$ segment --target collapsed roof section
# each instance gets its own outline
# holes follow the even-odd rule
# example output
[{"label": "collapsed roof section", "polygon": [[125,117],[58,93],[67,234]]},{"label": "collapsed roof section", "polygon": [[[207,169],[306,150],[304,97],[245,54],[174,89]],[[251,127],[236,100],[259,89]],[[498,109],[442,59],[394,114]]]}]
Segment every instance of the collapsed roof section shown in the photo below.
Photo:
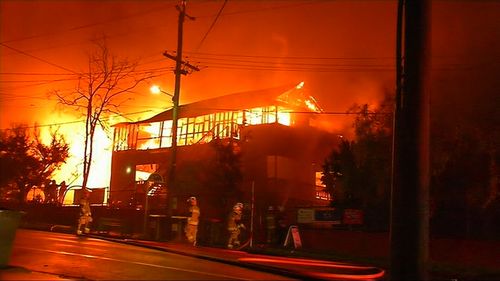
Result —
[{"label": "collapsed roof section", "polygon": [[[221,96],[179,106],[179,118],[194,117],[217,112],[238,111],[272,105],[277,105],[299,111],[314,112],[321,112],[323,111],[313,97],[304,93],[304,81],[298,84],[288,84],[283,86],[259,90],[240,92]],[[168,120],[172,120],[173,109],[169,109],[154,116],[148,119],[142,120],[135,122],[125,122],[114,125],[136,124],[158,122]]]}]

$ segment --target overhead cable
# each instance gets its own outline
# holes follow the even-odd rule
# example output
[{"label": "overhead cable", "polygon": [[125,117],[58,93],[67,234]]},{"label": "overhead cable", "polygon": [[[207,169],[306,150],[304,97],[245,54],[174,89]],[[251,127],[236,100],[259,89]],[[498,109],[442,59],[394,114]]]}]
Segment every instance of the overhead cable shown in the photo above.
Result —
[{"label": "overhead cable", "polygon": [[222,12],[227,2],[227,0],[225,0],[223,4],[209,28],[200,42],[197,47],[196,50],[199,50],[201,46],[214,26]]},{"label": "overhead cable", "polygon": [[22,54],[26,56],[30,57],[48,64],[66,71],[70,72],[74,74],[78,74],[78,73],[72,70],[67,68],[51,62],[33,55],[25,52],[21,50],[17,49],[5,44],[6,43],[0,43],[0,45]]}]

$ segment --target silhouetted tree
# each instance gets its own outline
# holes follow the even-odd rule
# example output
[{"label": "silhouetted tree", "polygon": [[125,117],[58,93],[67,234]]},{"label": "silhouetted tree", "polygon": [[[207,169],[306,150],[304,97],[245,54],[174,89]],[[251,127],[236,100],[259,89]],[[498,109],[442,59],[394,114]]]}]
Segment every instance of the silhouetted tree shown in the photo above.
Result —
[{"label": "silhouetted tree", "polygon": [[198,190],[206,183],[206,179],[205,175],[208,168],[206,162],[197,160],[198,161],[188,161],[180,164],[177,172],[176,179],[176,183],[180,186],[182,186],[182,190],[186,193],[185,196],[192,196]]},{"label": "silhouetted tree", "polygon": [[236,141],[224,139],[216,139],[212,140],[211,144],[215,152],[215,158],[210,161],[208,169],[208,179],[210,188],[216,191],[217,193],[223,195],[219,198],[222,205],[227,208],[228,200],[241,198],[241,192],[239,186],[243,178],[241,167],[241,155],[239,151],[239,147]]},{"label": "silhouetted tree", "polygon": [[[468,127],[444,128],[440,126],[438,120],[433,120],[434,124],[431,134],[431,170],[432,174],[431,189],[431,220],[434,232],[450,235],[491,235],[491,231],[499,233],[496,221],[499,215],[495,208],[499,203],[498,188],[498,133]],[[322,182],[327,186],[327,191],[333,195],[334,205],[359,207],[365,209],[366,221],[378,225],[386,225],[389,210],[391,168],[392,126],[392,99],[388,95],[376,110],[370,110],[368,105],[353,106],[350,111],[357,113],[354,125],[356,139],[352,142],[344,140],[338,148],[324,161]]]},{"label": "silhouetted tree", "polygon": [[148,73],[136,71],[137,63],[132,63],[125,59],[119,59],[111,55],[104,41],[95,41],[97,49],[95,52],[89,55],[88,66],[88,72],[81,74],[75,90],[68,94],[64,94],[58,90],[54,92],[58,99],[60,104],[71,108],[85,117],[84,155],[83,158],[83,179],[82,188],[86,189],[93,157],[94,141],[95,132],[98,125],[105,129],[107,128],[106,118],[111,114],[119,114],[119,106],[130,99],[125,96],[140,83],[153,76]]},{"label": "silhouetted tree", "polygon": [[353,147],[353,142],[343,139],[340,144],[338,150],[333,150],[329,156],[325,161],[323,165],[323,171],[321,179],[326,187],[326,191],[331,194],[333,199],[332,204],[335,207],[349,206],[353,207],[353,198],[359,197],[355,194],[360,188],[358,181],[360,171],[356,164],[355,157],[352,149]]},{"label": "silhouetted tree", "polygon": [[181,188],[180,198],[186,198],[190,196],[195,196],[199,197],[200,208],[202,208],[203,218],[216,217],[221,218],[225,217],[228,203],[235,199],[241,200],[241,191],[239,188],[243,177],[241,167],[241,157],[237,143],[232,140],[216,138],[210,142],[207,150],[200,152],[199,159],[195,161],[186,161],[180,162],[177,169],[176,182]]},{"label": "silhouetted tree", "polygon": [[387,92],[383,99],[375,109],[369,110],[368,105],[357,106],[352,109],[355,112],[359,112],[354,124],[356,136],[356,141],[353,149],[356,156],[356,161],[361,171],[359,175],[362,187],[359,191],[361,198],[361,205],[365,210],[367,223],[372,223],[378,227],[387,225],[389,216],[391,177],[393,116],[394,101],[392,96]]},{"label": "silhouetted tree", "polygon": [[392,133],[393,99],[388,93],[377,108],[371,109],[368,104],[351,106],[350,112],[357,114],[353,125],[356,139],[355,141],[343,140],[338,148],[332,152],[323,164],[322,180],[328,192],[333,195],[333,206],[363,208],[368,220],[376,220],[379,226],[386,226],[388,217],[390,192]]},{"label": "silhouetted tree", "polygon": [[455,133],[445,139],[435,140],[436,148],[433,152],[440,161],[435,163],[433,172],[432,196],[435,208],[434,224],[436,231],[448,234],[459,235],[470,235],[480,230],[480,222],[483,215],[483,210],[491,198],[490,193],[490,181],[492,170],[489,165],[493,162],[488,147],[481,141],[481,135],[475,130],[467,130],[463,128],[457,128]]},{"label": "silhouetted tree", "polygon": [[18,200],[23,203],[29,189],[34,185],[38,185],[50,179],[55,171],[65,162],[69,155],[69,148],[63,136],[58,134],[57,131],[51,131],[51,139],[50,144],[44,144],[41,140],[38,128],[36,128],[30,131],[26,126],[19,125],[7,130],[0,131],[0,170],[1,174],[0,181],[0,187],[17,185],[19,192]]}]

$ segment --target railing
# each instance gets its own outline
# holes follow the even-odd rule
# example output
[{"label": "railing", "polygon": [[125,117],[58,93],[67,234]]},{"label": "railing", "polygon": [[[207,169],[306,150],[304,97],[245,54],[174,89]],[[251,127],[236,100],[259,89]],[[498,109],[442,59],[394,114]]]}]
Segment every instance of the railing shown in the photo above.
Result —
[{"label": "railing", "polygon": [[240,125],[236,123],[233,122],[229,125],[224,126],[222,130],[220,130],[218,134],[215,133],[215,129],[221,127],[217,125],[213,127],[202,136],[202,138],[195,143],[193,144],[201,144],[206,143],[210,141],[215,138],[223,139],[228,138],[233,138],[238,139],[240,136]]}]

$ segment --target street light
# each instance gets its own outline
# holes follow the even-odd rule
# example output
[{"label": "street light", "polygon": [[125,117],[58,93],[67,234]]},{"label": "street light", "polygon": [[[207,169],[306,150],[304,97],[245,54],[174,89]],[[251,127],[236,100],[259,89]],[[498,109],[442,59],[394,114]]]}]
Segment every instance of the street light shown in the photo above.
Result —
[{"label": "street light", "polygon": [[167,201],[167,223],[169,224],[169,228],[171,231],[171,219],[173,211],[173,205],[176,201],[173,197],[174,192],[171,192],[176,188],[174,187],[175,181],[175,176],[177,152],[177,139],[178,119],[179,101],[179,97],[180,75],[176,71],[176,82],[175,93],[172,95],[162,90],[159,86],[155,85],[150,87],[150,91],[154,94],[164,93],[172,98],[173,105],[172,112],[172,129],[171,134],[172,138],[171,153],[171,161],[169,171],[167,187],[169,188],[170,192]]},{"label": "street light", "polygon": [[158,85],[152,85],[150,88],[151,93],[156,94],[164,93],[165,94],[171,97],[173,97],[173,95],[168,93],[168,92],[163,91]]}]

